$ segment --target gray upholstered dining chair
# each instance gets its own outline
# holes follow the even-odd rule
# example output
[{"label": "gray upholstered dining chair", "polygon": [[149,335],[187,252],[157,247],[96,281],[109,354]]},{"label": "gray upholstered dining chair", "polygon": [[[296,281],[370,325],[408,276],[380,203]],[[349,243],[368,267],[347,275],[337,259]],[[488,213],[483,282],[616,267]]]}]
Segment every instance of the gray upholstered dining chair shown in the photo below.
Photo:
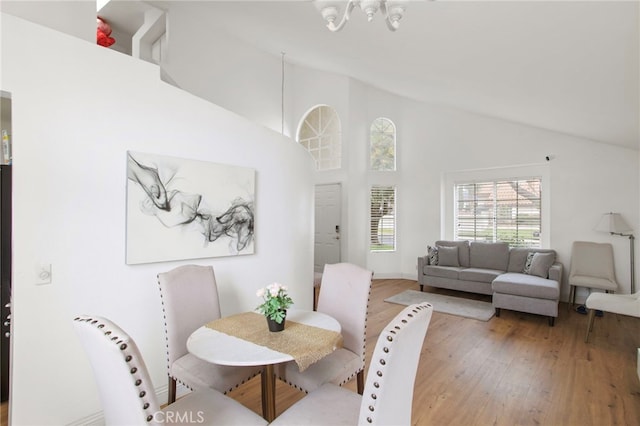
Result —
[{"label": "gray upholstered dining chair", "polygon": [[300,372],[297,365],[293,362],[289,362],[277,367],[277,374],[280,379],[295,387],[308,392],[318,388],[325,383],[332,383],[342,385],[350,381],[353,377],[357,377],[357,385],[358,391],[361,395],[364,387],[364,377],[366,341],[366,325],[368,306],[372,277],[372,272],[351,263],[325,264],[317,305],[317,311],[328,315],[336,319],[340,324],[343,337],[343,346],[307,368],[304,372]]},{"label": "gray upholstered dining chair", "polygon": [[106,318],[85,315],[74,318],[74,326],[90,361],[97,383],[106,425],[207,424],[264,425],[268,422],[238,402],[213,389],[205,389],[189,393],[163,409],[159,406],[153,385],[143,358],[134,340],[118,326]]},{"label": "gray upholstered dining chair", "polygon": [[619,288],[616,280],[612,245],[608,243],[600,243],[581,241],[575,241],[572,247],[570,271],[568,281],[570,287],[569,308],[575,303],[575,295],[577,286],[603,290],[610,292],[614,292]]},{"label": "gray upholstered dining chair", "polygon": [[421,303],[406,307],[385,327],[378,338],[371,360],[363,396],[333,384],[326,384],[306,396],[286,410],[270,424],[275,426],[290,425],[361,425],[365,424],[384,425],[411,425],[411,417],[414,385],[422,347],[433,310],[431,304]]},{"label": "gray upholstered dining chair", "polygon": [[167,355],[167,369],[169,381],[168,403],[173,403],[176,398],[176,385],[178,380],[190,389],[210,388],[226,393],[261,372],[261,367],[237,367],[217,365],[198,359],[187,351],[186,342],[191,333],[203,325],[221,317],[220,307],[216,280],[212,266],[185,265],[157,275],[164,315]]}]

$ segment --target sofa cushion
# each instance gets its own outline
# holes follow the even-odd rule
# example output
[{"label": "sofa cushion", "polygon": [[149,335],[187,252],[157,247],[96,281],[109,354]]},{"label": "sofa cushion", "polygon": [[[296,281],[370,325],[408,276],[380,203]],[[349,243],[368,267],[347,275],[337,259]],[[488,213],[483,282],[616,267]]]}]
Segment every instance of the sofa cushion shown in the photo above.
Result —
[{"label": "sofa cushion", "polygon": [[424,275],[428,276],[432,276],[444,278],[454,279],[458,279],[459,273],[463,268],[459,267],[435,266],[429,265],[424,266]]},{"label": "sofa cushion", "polygon": [[509,247],[507,243],[499,242],[493,243],[477,242],[475,241],[470,243],[470,267],[477,268],[482,268],[506,271],[508,266],[509,258]]},{"label": "sofa cushion", "polygon": [[496,278],[492,283],[492,288],[494,292],[544,299],[559,300],[559,282],[543,278],[537,276],[520,273],[505,273]]},{"label": "sofa cushion", "polygon": [[530,252],[547,253],[553,253],[555,257],[555,251],[551,249],[542,249],[520,248],[511,248],[509,254],[509,262],[507,270],[509,272],[523,272],[527,256]]},{"label": "sofa cushion", "polygon": [[427,246],[427,255],[429,262],[430,265],[438,265],[438,252],[437,247]]},{"label": "sofa cushion", "polygon": [[469,260],[469,241],[464,240],[460,241],[439,240],[435,243],[437,247],[451,247],[453,246],[458,247],[458,254],[459,262],[460,266],[465,267],[470,267]]},{"label": "sofa cushion", "polygon": [[462,280],[471,281],[490,283],[500,275],[504,273],[504,271],[488,269],[480,268],[465,268],[459,272],[458,279]]},{"label": "sofa cushion", "polygon": [[438,265],[443,266],[453,266],[455,267],[460,266],[459,260],[458,247],[454,246],[450,247],[443,246],[438,248]]},{"label": "sofa cushion", "polygon": [[523,273],[528,274],[530,270],[532,262],[533,262],[533,257],[535,254],[535,252],[529,252],[527,255],[524,267],[522,271]]},{"label": "sofa cushion", "polygon": [[527,261],[528,267],[525,271],[526,274],[535,275],[543,278],[547,278],[548,276],[549,269],[555,260],[555,253],[533,253],[531,257],[531,262]]}]

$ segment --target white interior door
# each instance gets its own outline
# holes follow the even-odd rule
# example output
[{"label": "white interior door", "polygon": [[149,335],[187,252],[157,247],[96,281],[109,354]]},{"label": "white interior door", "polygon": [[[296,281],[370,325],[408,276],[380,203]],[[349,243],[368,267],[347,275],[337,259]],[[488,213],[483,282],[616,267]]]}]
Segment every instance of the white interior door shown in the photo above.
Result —
[{"label": "white interior door", "polygon": [[315,219],[314,270],[317,272],[322,272],[325,264],[340,263],[340,242],[341,220],[341,186],[338,182],[337,184],[324,184],[316,185],[315,190]]}]

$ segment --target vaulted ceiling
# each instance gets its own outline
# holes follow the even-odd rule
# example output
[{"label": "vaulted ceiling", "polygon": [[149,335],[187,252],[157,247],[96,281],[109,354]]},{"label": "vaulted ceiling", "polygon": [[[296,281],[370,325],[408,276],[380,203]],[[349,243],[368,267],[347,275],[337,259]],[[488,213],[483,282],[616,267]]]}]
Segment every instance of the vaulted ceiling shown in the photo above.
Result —
[{"label": "vaulted ceiling", "polygon": [[162,8],[179,6],[193,14],[195,22],[202,22],[205,15],[217,37],[223,34],[238,38],[278,57],[285,51],[287,62],[346,75],[385,90],[423,102],[451,107],[603,142],[638,149],[640,141],[640,32],[640,9],[637,1],[409,1],[398,32],[390,32],[378,13],[369,24],[363,12],[356,8],[344,29],[336,33],[329,32],[312,1],[236,1],[153,1],[147,2]]}]

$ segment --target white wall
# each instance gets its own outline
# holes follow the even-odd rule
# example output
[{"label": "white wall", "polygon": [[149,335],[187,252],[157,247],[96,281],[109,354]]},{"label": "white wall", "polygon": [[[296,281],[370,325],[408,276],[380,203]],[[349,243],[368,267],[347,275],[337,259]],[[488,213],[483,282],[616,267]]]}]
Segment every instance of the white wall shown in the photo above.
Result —
[{"label": "white wall", "polygon": [[[203,16],[198,16],[183,8],[171,8],[169,4],[168,19],[167,55],[162,58],[162,69],[182,88],[227,109],[235,111],[252,120],[280,132],[282,128],[282,116],[281,112],[282,98],[282,57],[267,54],[237,40],[230,40],[228,36],[212,37],[210,31],[212,23]],[[235,81],[242,81],[241,86],[234,85]],[[287,65],[285,72],[291,67]]]},{"label": "white wall", "polygon": [[[610,211],[621,212],[634,229],[640,229],[639,206],[639,164],[637,151],[588,140],[490,117],[486,117],[444,106],[420,103],[393,95],[346,77],[293,65],[287,76],[287,95],[292,97],[292,109],[287,111],[288,133],[295,136],[297,125],[311,107],[320,104],[328,104],[337,110],[343,125],[343,170],[316,173],[316,183],[339,182],[343,183],[343,260],[360,264],[375,271],[375,277],[416,277],[416,257],[425,252],[427,244],[452,232],[443,226],[443,177],[449,172],[478,169],[492,169],[525,165],[538,166],[546,170],[550,193],[546,194],[550,207],[548,239],[550,247],[556,249],[566,272],[570,265],[571,243],[576,240],[611,242],[614,246],[617,276],[625,293],[630,287],[629,240],[592,231],[601,214]],[[215,101],[268,126],[270,112],[257,113],[254,100],[273,97],[272,78],[277,58],[221,35],[223,47],[216,43],[197,59],[181,50],[182,62],[198,59],[199,69],[189,68],[188,80],[207,81],[209,93],[217,93]],[[398,186],[398,246],[396,253],[368,253],[368,188],[373,183],[392,183]],[[367,170],[369,124],[379,116],[389,117],[397,126],[398,173],[376,173]],[[258,86],[242,70],[247,68],[266,70]],[[180,26],[181,41],[191,40],[191,27]],[[176,33],[177,19],[170,19]],[[236,50],[242,53],[237,57],[228,53]],[[178,71],[174,76],[179,83],[182,79]],[[224,58],[224,64],[216,63],[216,58]],[[553,156],[549,163],[544,159],[547,155]],[[251,97],[244,89],[251,86]],[[562,294],[569,294],[565,283]]]},{"label": "white wall", "polygon": [[[160,81],[158,68],[111,50],[2,14],[2,79],[0,88],[12,95],[14,158],[14,249],[11,422],[16,425],[57,425],[75,422],[100,411],[95,385],[87,360],[72,329],[72,318],[79,313],[103,315],[115,320],[137,340],[158,391],[166,390],[164,334],[156,274],[186,263],[213,265],[217,277],[224,315],[253,308],[258,304],[255,290],[276,280],[288,284],[297,306],[310,309],[313,265],[313,164],[308,154],[288,138]],[[130,266],[125,265],[126,150],[146,152],[256,168],[256,242],[254,255],[181,261]],[[39,262],[52,264],[52,284],[35,286],[35,265]]]},{"label": "white wall", "polygon": [[[96,0],[72,0],[62,1],[40,0],[3,0],[0,3],[0,11],[4,13],[14,15],[46,27],[72,35],[90,42],[96,43]],[[46,40],[42,42],[46,45]]]}]

